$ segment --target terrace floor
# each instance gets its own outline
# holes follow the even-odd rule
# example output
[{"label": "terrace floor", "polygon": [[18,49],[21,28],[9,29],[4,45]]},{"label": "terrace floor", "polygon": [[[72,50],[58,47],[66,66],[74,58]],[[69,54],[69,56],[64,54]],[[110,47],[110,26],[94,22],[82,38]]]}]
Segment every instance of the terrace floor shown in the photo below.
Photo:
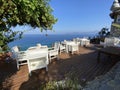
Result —
[{"label": "terrace floor", "polygon": [[46,81],[53,80],[61,80],[65,78],[68,75],[72,73],[73,76],[74,74],[74,77],[78,78],[78,80],[81,85],[85,85],[86,82],[89,81],[93,80],[96,77],[104,74],[110,70],[117,62],[118,61],[117,58],[112,58],[110,59],[104,55],[102,55],[100,63],[97,63],[97,50],[98,48],[93,47],[95,46],[91,46],[86,48],[85,47],[81,47],[79,48],[79,52],[73,55],[65,53],[61,53],[60,58],[60,60],[54,60],[49,64],[48,68],[48,72],[44,71],[46,70],[44,69],[37,70],[32,72],[32,76],[29,76],[28,72],[28,68],[27,65],[21,66],[19,71],[17,70],[15,61],[13,61],[9,63],[7,63],[0,61],[0,90],[2,89],[5,90],[38,90],[38,87],[40,87],[41,83],[48,82]]}]

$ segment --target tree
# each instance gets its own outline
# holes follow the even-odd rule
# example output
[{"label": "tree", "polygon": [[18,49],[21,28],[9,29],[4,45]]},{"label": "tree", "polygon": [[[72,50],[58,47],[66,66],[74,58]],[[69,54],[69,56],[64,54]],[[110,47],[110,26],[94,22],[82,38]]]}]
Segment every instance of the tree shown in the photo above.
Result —
[{"label": "tree", "polygon": [[11,27],[14,27],[18,25],[28,25],[34,28],[39,27],[41,31],[46,30],[52,30],[53,25],[53,23],[54,25],[57,20],[52,14],[52,10],[53,11],[50,6],[49,3],[50,0],[0,0],[0,47],[5,50],[6,50],[7,46],[7,44],[17,39],[21,38],[21,37],[23,33],[24,32],[18,31],[13,31],[12,32]]},{"label": "tree", "polygon": [[99,34],[95,36],[90,40],[92,43],[99,44],[101,42],[99,41],[104,41],[105,37],[106,37],[110,35],[110,32],[108,28],[104,27],[97,33]]},{"label": "tree", "polygon": [[109,29],[105,27],[104,28],[103,27],[99,33],[98,31],[98,37],[100,38],[104,38],[108,36],[109,35],[110,35]]}]

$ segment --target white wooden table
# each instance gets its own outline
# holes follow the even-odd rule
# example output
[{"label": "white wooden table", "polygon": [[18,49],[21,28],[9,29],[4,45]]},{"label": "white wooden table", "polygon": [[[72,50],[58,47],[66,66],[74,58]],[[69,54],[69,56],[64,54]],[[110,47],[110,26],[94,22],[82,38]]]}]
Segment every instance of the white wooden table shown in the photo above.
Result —
[{"label": "white wooden table", "polygon": [[31,76],[31,71],[43,68],[46,68],[47,71],[48,69],[47,65],[49,64],[48,55],[48,49],[46,48],[43,49],[35,49],[27,50],[28,54],[27,52],[28,64],[29,73]]}]

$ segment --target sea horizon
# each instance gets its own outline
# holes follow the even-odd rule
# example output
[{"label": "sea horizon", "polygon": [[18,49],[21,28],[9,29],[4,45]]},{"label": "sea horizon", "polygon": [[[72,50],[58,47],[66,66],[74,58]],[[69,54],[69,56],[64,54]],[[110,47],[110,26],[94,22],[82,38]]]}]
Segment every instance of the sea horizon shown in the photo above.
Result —
[{"label": "sea horizon", "polygon": [[92,33],[81,34],[77,33],[79,34],[73,34],[75,33],[71,34],[73,33],[69,34],[24,34],[22,39],[18,40],[16,40],[8,44],[8,45],[11,49],[13,46],[19,46],[21,50],[27,50],[29,47],[36,46],[36,44],[40,43],[42,45],[48,45],[46,46],[51,47],[53,43],[58,42],[60,42],[64,40],[72,40],[74,38],[78,38],[89,37],[87,38],[92,37],[96,35]]}]

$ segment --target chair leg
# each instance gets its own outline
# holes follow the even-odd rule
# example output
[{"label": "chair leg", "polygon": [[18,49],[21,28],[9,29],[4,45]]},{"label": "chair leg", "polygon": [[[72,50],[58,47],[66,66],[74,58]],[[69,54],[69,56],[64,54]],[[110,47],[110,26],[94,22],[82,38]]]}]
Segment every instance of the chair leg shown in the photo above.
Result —
[{"label": "chair leg", "polygon": [[72,56],[73,54],[74,50],[73,52],[72,50]]},{"label": "chair leg", "polygon": [[61,54],[61,49],[60,51],[60,56]]},{"label": "chair leg", "polygon": [[57,60],[59,60],[59,56],[57,56]]},{"label": "chair leg", "polygon": [[30,71],[29,74],[30,77],[32,75]]},{"label": "chair leg", "polygon": [[51,56],[49,56],[49,61],[51,64]]},{"label": "chair leg", "polygon": [[48,67],[46,65],[46,71],[48,71]]},{"label": "chair leg", "polygon": [[17,68],[19,71],[19,62],[17,60]]},{"label": "chair leg", "polygon": [[27,62],[28,68],[29,76],[31,76],[31,72],[30,63],[28,59]]}]

